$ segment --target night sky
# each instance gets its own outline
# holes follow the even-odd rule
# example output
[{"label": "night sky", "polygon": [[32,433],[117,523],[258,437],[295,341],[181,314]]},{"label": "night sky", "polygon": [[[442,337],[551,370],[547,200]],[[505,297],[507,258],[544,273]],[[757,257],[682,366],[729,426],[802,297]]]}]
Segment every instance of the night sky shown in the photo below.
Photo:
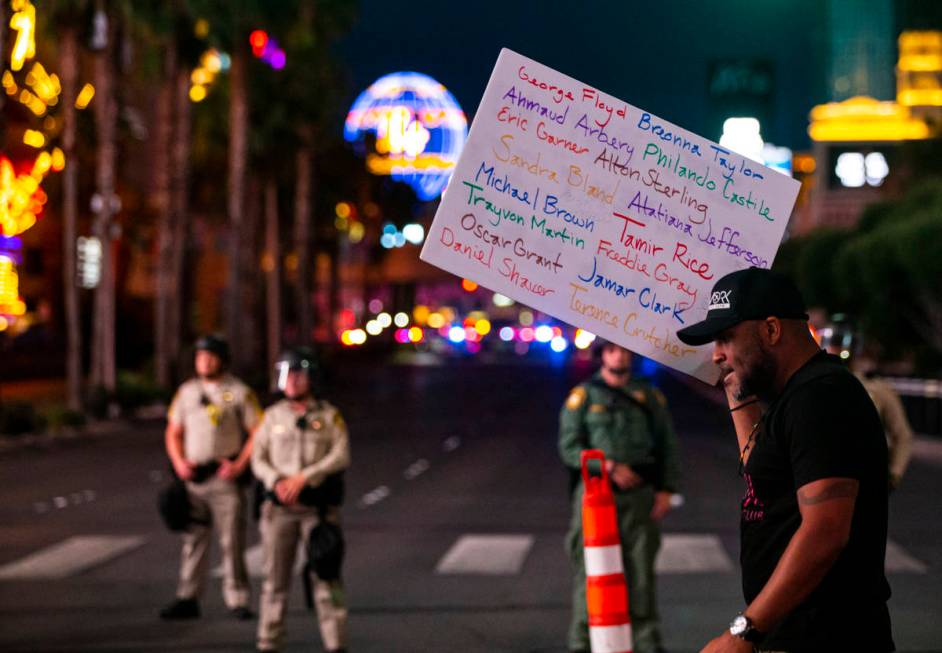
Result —
[{"label": "night sky", "polygon": [[501,47],[507,47],[712,140],[719,140],[720,133],[708,133],[709,98],[706,91],[711,60],[732,58],[763,59],[771,63],[775,80],[772,121],[761,126],[765,141],[798,149],[808,148],[807,119],[812,105],[828,100],[824,96],[823,46],[825,37],[822,3],[818,0],[663,0],[651,3],[590,0],[583,2],[543,1],[401,3],[361,0],[359,20],[340,48],[349,65],[355,95],[383,74],[408,69],[429,74],[452,91],[471,121]]}]

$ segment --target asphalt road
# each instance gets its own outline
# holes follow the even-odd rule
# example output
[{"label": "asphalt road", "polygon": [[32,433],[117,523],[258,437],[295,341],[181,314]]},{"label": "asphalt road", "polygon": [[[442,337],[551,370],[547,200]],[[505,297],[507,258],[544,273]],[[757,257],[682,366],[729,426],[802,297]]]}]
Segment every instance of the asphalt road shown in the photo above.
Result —
[{"label": "asphalt road", "polygon": [[[351,429],[354,464],[348,475],[348,496],[343,515],[348,547],[345,574],[350,608],[350,650],[358,652],[494,651],[563,652],[568,618],[569,575],[562,539],[569,519],[566,476],[556,457],[557,413],[569,387],[588,372],[544,365],[486,366],[452,362],[447,365],[378,366],[346,365],[337,374],[331,398],[344,411]],[[167,478],[160,423],[149,421],[108,436],[8,451],[0,456],[0,651],[252,651],[255,622],[234,622],[223,607],[217,578],[210,582],[199,621],[167,624],[157,618],[157,610],[173,596],[179,553],[179,538],[163,529],[155,510],[156,493]],[[738,502],[742,489],[736,473],[736,449],[725,412],[669,375],[657,379],[670,400],[684,452],[684,503],[665,519],[665,546],[659,565],[659,600],[667,646],[673,653],[697,651],[742,608],[738,571]],[[899,651],[942,651],[942,531],[937,507],[942,485],[939,462],[918,458],[891,503],[889,575],[894,594],[890,604]],[[321,651],[314,616],[305,610],[299,585],[295,582],[287,625],[287,651]],[[249,567],[258,569],[257,526],[249,522]],[[252,578],[256,598],[261,580]]]}]

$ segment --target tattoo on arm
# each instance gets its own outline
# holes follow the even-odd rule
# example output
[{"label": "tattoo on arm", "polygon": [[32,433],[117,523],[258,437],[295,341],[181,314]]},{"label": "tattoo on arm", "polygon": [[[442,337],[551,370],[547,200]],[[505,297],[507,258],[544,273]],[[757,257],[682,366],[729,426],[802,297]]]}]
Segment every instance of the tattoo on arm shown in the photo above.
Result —
[{"label": "tattoo on arm", "polygon": [[853,480],[844,480],[828,486],[816,494],[812,494],[805,490],[798,490],[798,503],[801,505],[815,505],[836,499],[849,498],[856,498],[858,491],[858,482]]}]

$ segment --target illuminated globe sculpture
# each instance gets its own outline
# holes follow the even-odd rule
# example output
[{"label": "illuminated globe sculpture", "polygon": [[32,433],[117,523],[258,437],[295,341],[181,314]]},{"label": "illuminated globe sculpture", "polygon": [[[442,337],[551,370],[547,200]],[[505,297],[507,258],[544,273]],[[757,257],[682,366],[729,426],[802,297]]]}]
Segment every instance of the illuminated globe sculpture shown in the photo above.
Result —
[{"label": "illuminated globe sculpture", "polygon": [[357,98],[347,116],[344,129],[344,138],[351,143],[364,143],[369,132],[375,136],[375,144],[366,157],[367,170],[376,175],[390,175],[395,179],[408,184],[422,201],[434,200],[442,193],[456,164],[467,137],[467,119],[452,94],[441,84],[429,76],[414,72],[398,72],[381,77]]}]

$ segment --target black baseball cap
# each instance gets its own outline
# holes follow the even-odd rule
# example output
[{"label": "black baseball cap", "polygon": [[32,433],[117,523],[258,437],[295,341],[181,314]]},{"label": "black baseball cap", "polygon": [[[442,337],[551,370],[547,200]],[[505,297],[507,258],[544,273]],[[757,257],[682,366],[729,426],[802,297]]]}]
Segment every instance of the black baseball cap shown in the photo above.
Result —
[{"label": "black baseball cap", "polygon": [[719,333],[744,321],[777,317],[783,319],[797,319],[808,320],[805,304],[800,292],[792,280],[783,274],[766,269],[751,267],[728,274],[717,281],[712,290],[706,319],[677,331],[677,337],[688,345],[702,345],[713,341]]}]

